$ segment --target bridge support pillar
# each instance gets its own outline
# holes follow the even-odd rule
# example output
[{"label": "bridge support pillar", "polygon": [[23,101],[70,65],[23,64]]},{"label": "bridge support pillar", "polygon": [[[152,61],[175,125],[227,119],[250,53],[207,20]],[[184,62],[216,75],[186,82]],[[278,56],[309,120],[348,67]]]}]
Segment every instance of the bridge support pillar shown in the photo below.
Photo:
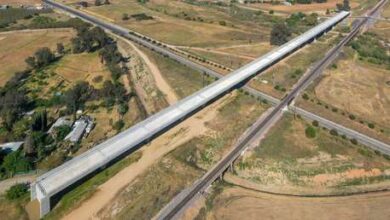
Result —
[{"label": "bridge support pillar", "polygon": [[229,171],[233,173],[234,171],[233,163],[232,162],[229,166]]},{"label": "bridge support pillar", "polygon": [[40,216],[41,218],[50,212],[50,197],[44,197],[39,200],[40,206]]}]

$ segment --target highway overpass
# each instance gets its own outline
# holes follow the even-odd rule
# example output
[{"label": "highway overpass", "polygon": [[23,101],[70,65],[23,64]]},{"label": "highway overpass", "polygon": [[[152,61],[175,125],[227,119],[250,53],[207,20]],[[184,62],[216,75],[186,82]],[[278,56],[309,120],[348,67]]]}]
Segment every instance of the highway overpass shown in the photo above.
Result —
[{"label": "highway overpass", "polygon": [[[340,12],[340,13],[313,28],[278,48],[275,49],[250,63],[227,75],[190,96],[159,112],[119,134],[96,146],[90,150],[39,177],[36,182],[32,184],[31,191],[31,199],[37,199],[40,203],[40,215],[43,216],[49,212],[51,208],[51,204],[56,200],[58,196],[64,193],[71,188],[117,159],[140,146],[190,115],[208,104],[222,95],[243,84],[249,79],[307,43],[331,28],[349,15],[349,12]],[[126,37],[130,36],[125,29],[118,27],[117,32]],[[57,3],[50,3],[60,5],[62,8],[67,7]],[[101,22],[101,25],[107,28],[105,23]],[[111,28],[116,25],[110,24]],[[67,10],[77,10],[68,8]]]}]

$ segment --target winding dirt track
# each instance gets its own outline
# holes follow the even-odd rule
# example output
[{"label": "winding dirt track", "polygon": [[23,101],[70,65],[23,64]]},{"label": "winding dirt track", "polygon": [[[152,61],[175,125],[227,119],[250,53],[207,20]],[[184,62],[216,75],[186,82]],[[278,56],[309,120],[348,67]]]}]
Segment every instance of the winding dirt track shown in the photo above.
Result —
[{"label": "winding dirt track", "polygon": [[155,79],[156,85],[161,92],[165,94],[166,101],[171,105],[178,101],[178,97],[177,96],[173,90],[169,85],[162,75],[156,64],[153,63],[148,57],[148,56],[139,49],[130,41],[124,38],[121,38],[122,40],[131,46],[142,59],[145,63],[149,69]]}]

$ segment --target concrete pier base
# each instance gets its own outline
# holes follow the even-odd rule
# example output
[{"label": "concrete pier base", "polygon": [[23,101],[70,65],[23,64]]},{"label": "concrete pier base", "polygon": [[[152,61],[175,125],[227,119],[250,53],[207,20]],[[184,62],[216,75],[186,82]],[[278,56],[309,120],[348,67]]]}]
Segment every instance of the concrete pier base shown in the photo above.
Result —
[{"label": "concrete pier base", "polygon": [[41,218],[45,215],[50,212],[50,199],[49,197],[45,197],[40,199],[39,198],[40,208],[40,216]]}]

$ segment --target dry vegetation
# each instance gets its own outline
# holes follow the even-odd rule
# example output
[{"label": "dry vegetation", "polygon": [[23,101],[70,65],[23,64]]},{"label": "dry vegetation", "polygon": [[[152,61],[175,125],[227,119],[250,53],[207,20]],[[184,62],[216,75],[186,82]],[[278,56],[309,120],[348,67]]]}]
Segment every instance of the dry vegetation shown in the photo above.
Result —
[{"label": "dry vegetation", "polygon": [[[206,134],[198,135],[179,146],[157,162],[133,182],[128,185],[117,197],[113,202],[99,213],[99,217],[106,219],[116,218],[125,219],[129,217],[140,219],[150,219],[166,204],[183,189],[191,184],[202,174],[220,159],[223,154],[227,151],[237,137],[242,133],[245,128],[249,126],[251,121],[260,115],[264,110],[264,106],[247,96],[240,94],[231,96],[218,108],[216,117],[205,123],[208,131]],[[236,126],[228,126],[234,122]]]},{"label": "dry vegetation", "polygon": [[287,115],[273,127],[266,137],[259,146],[248,152],[236,165],[235,176],[228,175],[226,179],[229,182],[251,188],[279,193],[313,195],[343,194],[348,193],[370,190],[387,189],[390,187],[390,160],[366,147],[352,144],[348,140],[336,135],[332,135],[326,130],[316,127],[316,133],[315,138],[310,138],[305,135],[305,130],[309,125],[301,119],[294,119],[292,115]]},{"label": "dry vegetation", "polygon": [[40,0],[2,0],[1,3],[2,4],[10,5],[16,7],[20,6],[21,5],[29,5],[42,4],[42,1]]},{"label": "dry vegetation", "polygon": [[253,191],[237,187],[230,187],[223,190],[213,201],[213,205],[209,214],[198,215],[199,219],[225,219],[229,220],[240,219],[244,220],[249,219],[258,219],[260,215],[262,219],[290,219],[294,220],[305,219],[375,219],[381,220],[389,219],[390,215],[390,211],[387,207],[390,199],[390,192],[384,192],[344,197],[318,198],[309,198],[295,197],[277,196]]},{"label": "dry vegetation", "polygon": [[4,85],[13,75],[16,71],[23,71],[27,66],[25,62],[25,59],[30,56],[38,49],[42,47],[48,47],[52,49],[55,49],[57,43],[60,42],[67,44],[74,35],[73,29],[54,29],[52,30],[22,31],[12,32],[6,32],[0,33],[0,61],[2,64],[0,71],[0,86]]},{"label": "dry vegetation", "polygon": [[[336,4],[338,3],[342,3],[342,0],[328,0],[324,3],[320,3],[302,4],[296,4],[289,6],[281,4],[280,4],[262,3],[246,4],[245,7],[247,7],[255,9],[268,10],[266,11],[272,10],[276,12],[286,13],[303,12],[315,12],[325,14],[326,10],[329,9],[329,10],[336,9]],[[360,5],[360,1],[362,0],[352,0],[350,4],[351,8],[356,8]]]},{"label": "dry vegetation", "polygon": [[[144,4],[141,4],[134,0],[129,1],[121,0],[113,0],[110,5],[106,5],[97,7],[93,6],[89,7],[85,10],[99,17],[119,24],[156,39],[169,44],[190,46],[227,45],[247,43],[251,41],[268,40],[269,28],[258,25],[253,22],[242,21],[212,7],[204,7],[193,5],[180,1],[150,1]],[[136,21],[132,19],[123,22],[122,17],[124,13],[131,15],[143,13],[154,18],[151,20],[146,20]],[[220,25],[220,21],[226,22],[226,25]]]},{"label": "dry vegetation", "polygon": [[[68,82],[86,81],[98,89],[102,87],[104,81],[111,78],[111,74],[107,68],[104,63],[101,62],[101,58],[99,56],[97,51],[93,53],[69,54],[65,56],[58,62],[52,67],[52,71],[56,73],[62,77]],[[100,80],[96,81],[97,77]]]}]

